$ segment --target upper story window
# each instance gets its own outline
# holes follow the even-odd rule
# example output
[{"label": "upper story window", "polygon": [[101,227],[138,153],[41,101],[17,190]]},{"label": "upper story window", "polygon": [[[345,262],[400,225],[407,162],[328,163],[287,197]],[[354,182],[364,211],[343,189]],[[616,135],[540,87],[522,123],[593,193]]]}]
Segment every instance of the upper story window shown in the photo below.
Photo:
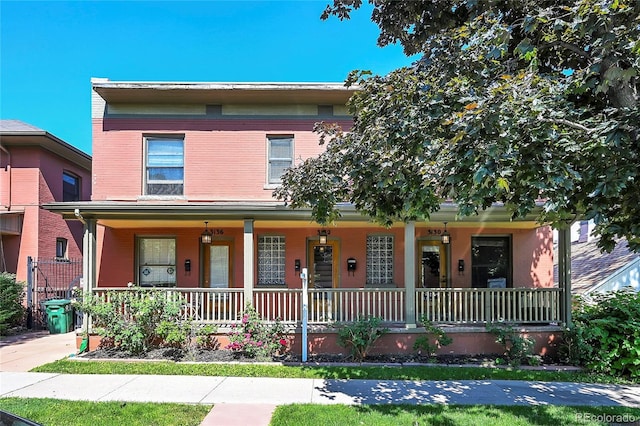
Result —
[{"label": "upper story window", "polygon": [[281,177],[284,172],[293,165],[293,143],[294,139],[293,135],[272,135],[267,137],[268,143],[268,184],[277,184],[281,183]]},{"label": "upper story window", "polygon": [[511,278],[512,265],[511,256],[511,244],[510,237],[506,236],[474,236],[471,241],[472,245],[471,255],[472,265],[472,286],[476,288],[507,288],[512,287]]},{"label": "upper story window", "polygon": [[183,195],[184,179],[184,141],[182,137],[146,137],[146,144],[145,175],[145,184],[146,190],[145,195]]},{"label": "upper story window", "polygon": [[80,179],[77,175],[65,171],[63,174],[63,202],[71,202],[80,200]]},{"label": "upper story window", "polygon": [[369,235],[366,241],[366,283],[369,285],[388,285],[393,284],[394,248],[394,239],[392,235]]},{"label": "upper story window", "polygon": [[258,241],[258,284],[265,285],[285,285],[285,236],[259,236]]}]

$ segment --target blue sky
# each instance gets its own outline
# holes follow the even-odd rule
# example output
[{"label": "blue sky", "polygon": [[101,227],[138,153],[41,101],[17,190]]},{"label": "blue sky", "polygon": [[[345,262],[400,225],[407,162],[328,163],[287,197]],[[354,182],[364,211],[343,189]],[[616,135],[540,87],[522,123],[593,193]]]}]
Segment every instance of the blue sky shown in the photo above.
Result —
[{"label": "blue sky", "polygon": [[118,1],[49,1],[41,2],[0,0],[0,119],[19,119],[43,129],[91,154],[90,77],[103,77],[116,81],[292,82],[342,82],[352,69],[368,69],[380,75],[411,63],[399,46],[379,48],[376,44],[379,29],[370,20],[370,7],[358,11],[350,21],[340,22],[336,17],[322,22],[319,17],[328,1],[198,1],[192,2]]}]

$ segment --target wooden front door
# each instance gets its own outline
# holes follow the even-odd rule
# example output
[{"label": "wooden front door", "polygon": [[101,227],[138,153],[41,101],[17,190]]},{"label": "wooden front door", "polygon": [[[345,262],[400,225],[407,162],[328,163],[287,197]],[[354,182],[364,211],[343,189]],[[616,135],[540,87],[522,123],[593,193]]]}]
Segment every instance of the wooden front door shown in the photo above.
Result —
[{"label": "wooden front door", "polygon": [[232,275],[232,256],[231,243],[223,241],[216,241],[212,243],[204,246],[203,273],[203,287],[208,288],[227,288],[231,287]]}]

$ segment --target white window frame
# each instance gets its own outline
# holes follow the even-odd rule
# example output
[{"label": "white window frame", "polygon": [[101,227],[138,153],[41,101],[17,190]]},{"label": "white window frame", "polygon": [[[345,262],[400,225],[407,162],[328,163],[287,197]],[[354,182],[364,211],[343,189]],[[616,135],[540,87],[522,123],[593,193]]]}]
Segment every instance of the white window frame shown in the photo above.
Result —
[{"label": "white window frame", "polygon": [[[185,190],[184,176],[185,170],[185,139],[184,135],[161,135],[157,136],[145,136],[144,139],[143,188],[143,192],[145,196],[156,197],[180,197],[184,196]],[[155,167],[149,165],[149,143],[156,141],[164,141],[178,141],[182,142],[182,164],[180,167],[176,166],[168,166],[165,168],[182,169],[182,179],[166,180],[159,180],[149,179],[149,168]],[[164,194],[150,193],[149,189],[149,185],[175,185],[178,184],[182,186],[182,191],[178,194]]]},{"label": "white window frame", "polygon": [[[286,161],[290,163],[288,167],[293,167],[294,145],[294,134],[282,135],[267,135],[267,177],[266,175],[267,185],[277,186],[282,183],[281,175],[274,177],[272,171],[272,163],[277,161],[282,162]],[[290,140],[289,153],[289,157],[272,157],[272,141],[281,141],[283,140]]]},{"label": "white window frame", "polygon": [[[177,251],[176,253],[177,245],[176,238],[171,236],[138,236],[136,239],[136,277],[138,285],[149,287],[177,287]],[[164,262],[148,262],[143,264],[143,255],[142,251],[146,241],[151,241],[154,240],[171,240],[173,243],[173,257],[171,260],[168,253]],[[159,281],[151,285],[147,285],[143,282],[142,275],[146,275],[145,269],[152,273],[154,268],[161,269],[166,268],[166,275],[173,280]]]},{"label": "white window frame", "polygon": [[286,266],[285,251],[286,243],[285,236],[281,235],[258,235],[258,242],[257,258],[258,264],[258,285],[275,285],[282,286],[286,285],[285,279],[286,275]]},{"label": "white window frame", "polygon": [[395,252],[394,235],[384,234],[376,234],[366,236],[366,284],[370,286],[384,286],[393,285],[394,269],[394,256]]}]

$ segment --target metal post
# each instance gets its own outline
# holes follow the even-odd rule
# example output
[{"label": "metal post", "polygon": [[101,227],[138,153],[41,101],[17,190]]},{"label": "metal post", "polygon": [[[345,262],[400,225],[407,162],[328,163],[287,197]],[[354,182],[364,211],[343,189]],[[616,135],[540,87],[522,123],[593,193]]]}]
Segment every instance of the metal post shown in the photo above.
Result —
[{"label": "metal post", "polygon": [[33,291],[34,281],[33,277],[34,269],[33,259],[30,255],[27,258],[27,322],[27,328],[32,330],[33,326]]},{"label": "metal post", "polygon": [[307,361],[308,340],[307,334],[308,330],[308,272],[307,268],[303,268],[300,275],[302,282],[302,361],[305,362]]}]

